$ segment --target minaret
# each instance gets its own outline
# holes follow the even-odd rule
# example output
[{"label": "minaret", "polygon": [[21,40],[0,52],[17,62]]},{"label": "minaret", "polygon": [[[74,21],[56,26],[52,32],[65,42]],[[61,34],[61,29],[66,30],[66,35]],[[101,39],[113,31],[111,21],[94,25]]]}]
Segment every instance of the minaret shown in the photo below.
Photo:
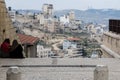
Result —
[{"label": "minaret", "polygon": [[5,0],[0,0],[0,45],[4,40],[5,38],[9,38],[11,42],[15,39],[18,39],[16,34],[16,30],[13,26],[12,24],[12,20],[11,20],[6,7]]}]

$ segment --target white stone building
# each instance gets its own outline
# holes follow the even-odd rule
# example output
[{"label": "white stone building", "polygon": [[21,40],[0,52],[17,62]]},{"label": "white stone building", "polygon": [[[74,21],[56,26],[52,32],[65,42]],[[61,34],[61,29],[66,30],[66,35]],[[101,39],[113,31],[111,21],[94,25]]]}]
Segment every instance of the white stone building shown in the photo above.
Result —
[{"label": "white stone building", "polygon": [[69,12],[69,16],[70,22],[74,21],[75,19],[75,15],[74,11],[70,11],[72,12]]},{"label": "white stone building", "polygon": [[65,16],[61,16],[60,18],[60,22],[65,24],[68,23],[69,23],[69,16],[63,15]]},{"label": "white stone building", "polygon": [[51,48],[45,48],[41,45],[37,45],[37,56],[40,58],[46,58],[50,57],[53,53],[52,54]]},{"label": "white stone building", "polygon": [[77,47],[77,42],[81,39],[77,38],[69,38],[65,40],[64,39],[63,46],[63,50],[69,49],[72,48],[76,49]]},{"label": "white stone building", "polygon": [[39,13],[41,14],[37,15],[37,19],[39,22],[40,26],[44,26],[45,23],[45,19],[43,13]]},{"label": "white stone building", "polygon": [[10,17],[13,22],[16,20],[16,12],[11,9],[11,7],[8,7],[8,12]]}]

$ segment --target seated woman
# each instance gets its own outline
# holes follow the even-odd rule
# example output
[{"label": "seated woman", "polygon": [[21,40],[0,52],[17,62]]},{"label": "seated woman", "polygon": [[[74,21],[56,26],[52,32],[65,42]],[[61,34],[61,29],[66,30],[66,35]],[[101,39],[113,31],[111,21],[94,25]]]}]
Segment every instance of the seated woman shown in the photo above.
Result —
[{"label": "seated woman", "polygon": [[24,58],[22,51],[23,53],[23,49],[21,45],[17,43],[19,42],[16,40],[14,40],[11,47],[10,54],[10,58]]},{"label": "seated woman", "polygon": [[0,48],[0,57],[3,58],[9,58],[10,46],[11,48],[10,43],[10,39],[8,38],[7,37],[1,45]]}]

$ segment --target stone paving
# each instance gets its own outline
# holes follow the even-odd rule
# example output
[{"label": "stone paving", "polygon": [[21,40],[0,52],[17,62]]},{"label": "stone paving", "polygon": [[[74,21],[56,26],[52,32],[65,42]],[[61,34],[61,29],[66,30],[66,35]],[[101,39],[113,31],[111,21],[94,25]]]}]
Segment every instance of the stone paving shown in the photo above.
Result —
[{"label": "stone paving", "polygon": [[[120,59],[108,58],[100,58],[102,59],[95,58],[91,59],[93,58],[58,58],[60,59],[52,58],[54,59],[48,58],[42,58],[44,59],[36,58],[28,58],[24,59],[0,59],[0,80],[6,80],[6,73],[9,67],[6,67],[12,65],[16,65],[20,66],[20,70],[22,73],[22,80],[94,80],[94,77],[93,77],[95,66],[91,67],[91,65],[107,65],[109,69],[109,80],[120,80]],[[88,66],[81,67],[77,66],[80,65],[86,65]],[[55,59],[56,61],[54,64]],[[53,65],[53,67],[50,66]],[[67,67],[65,66],[66,64],[67,66]],[[61,67],[59,66],[62,65]]]}]

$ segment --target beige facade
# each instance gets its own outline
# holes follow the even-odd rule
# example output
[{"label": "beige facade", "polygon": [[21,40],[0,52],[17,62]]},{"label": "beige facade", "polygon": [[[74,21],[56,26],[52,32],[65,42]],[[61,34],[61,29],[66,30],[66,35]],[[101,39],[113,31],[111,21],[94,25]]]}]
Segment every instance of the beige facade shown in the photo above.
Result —
[{"label": "beige facade", "polygon": [[55,26],[53,21],[50,23],[49,23],[47,27],[49,32],[50,32],[54,33],[55,31]]},{"label": "beige facade", "polygon": [[70,13],[69,11],[69,19],[70,21],[74,21],[75,19],[75,14],[72,10]]},{"label": "beige facade", "polygon": [[96,34],[96,29],[94,24],[90,24],[86,26],[88,32],[91,32],[92,34]]},{"label": "beige facade", "polygon": [[47,14],[48,10],[47,12],[48,6],[48,4],[44,4],[42,8],[43,13],[46,14]]},{"label": "beige facade", "polygon": [[15,22],[16,16],[16,15],[15,11],[8,11],[10,17],[13,22]]},{"label": "beige facade", "polygon": [[45,22],[44,16],[43,13],[39,13],[41,14],[37,15],[37,20],[39,20],[40,25],[43,26],[44,26]]},{"label": "beige facade", "polygon": [[55,24],[53,19],[51,18],[47,19],[45,19],[44,30],[49,32],[53,32],[54,34],[55,30]]},{"label": "beige facade", "polygon": [[42,58],[46,58],[50,56],[52,52],[51,49],[52,48],[46,48],[41,45],[37,45],[37,57]]},{"label": "beige facade", "polygon": [[5,1],[4,0],[0,0],[0,45],[2,43],[5,38],[10,38],[11,42],[13,39],[17,39],[16,32],[15,28],[13,28],[12,21],[10,18],[10,16],[8,14],[7,7],[6,9]]},{"label": "beige facade", "polygon": [[44,4],[42,8],[42,9],[44,16],[52,16],[53,14],[53,5],[51,4]]},{"label": "beige facade", "polygon": [[116,34],[111,32],[105,32],[103,36],[103,45],[104,45],[111,50],[116,53],[120,55],[120,34]]}]

